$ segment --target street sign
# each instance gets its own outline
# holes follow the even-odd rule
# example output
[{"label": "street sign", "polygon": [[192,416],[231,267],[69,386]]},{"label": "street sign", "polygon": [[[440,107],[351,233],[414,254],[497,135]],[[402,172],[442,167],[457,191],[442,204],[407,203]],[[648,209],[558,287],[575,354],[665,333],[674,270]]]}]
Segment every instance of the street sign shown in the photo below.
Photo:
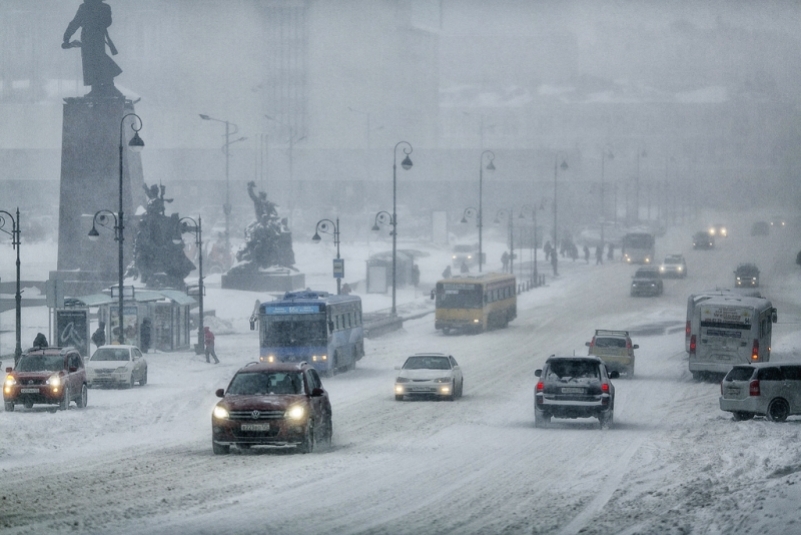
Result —
[{"label": "street sign", "polygon": [[344,278],[344,259],[333,259],[333,275],[335,279],[340,279]]}]

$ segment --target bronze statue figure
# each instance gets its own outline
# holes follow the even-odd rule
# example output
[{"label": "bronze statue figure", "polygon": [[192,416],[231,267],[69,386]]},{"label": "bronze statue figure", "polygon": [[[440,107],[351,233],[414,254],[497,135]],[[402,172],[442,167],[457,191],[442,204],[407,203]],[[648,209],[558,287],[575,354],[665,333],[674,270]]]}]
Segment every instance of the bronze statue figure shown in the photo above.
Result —
[{"label": "bronze statue figure", "polygon": [[[78,9],[74,18],[69,24],[63,36],[62,48],[67,49],[80,46],[82,60],[84,85],[93,88],[86,96],[123,96],[115,87],[113,79],[123,71],[106,53],[105,47],[108,43],[112,55],[116,55],[117,51],[108,34],[108,28],[112,23],[111,8],[101,0],[85,0]],[[71,36],[76,32],[81,27],[81,41],[70,41]]]}]

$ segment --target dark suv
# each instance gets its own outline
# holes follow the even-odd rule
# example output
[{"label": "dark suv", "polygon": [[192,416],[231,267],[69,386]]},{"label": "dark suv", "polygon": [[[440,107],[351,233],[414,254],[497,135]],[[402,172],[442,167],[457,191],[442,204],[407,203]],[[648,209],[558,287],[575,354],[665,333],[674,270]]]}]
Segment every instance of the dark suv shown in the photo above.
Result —
[{"label": "dark suv", "polygon": [[535,376],[539,378],[535,388],[535,427],[543,427],[549,423],[552,417],[572,419],[594,417],[599,419],[601,428],[607,428],[612,425],[614,417],[614,409],[615,389],[610,380],[619,376],[617,371],[608,372],[606,367],[600,358],[592,356],[552,356],[547,359],[544,367],[535,371]]},{"label": "dark suv", "polygon": [[663,282],[657,267],[649,267],[638,268],[633,277],[630,289],[630,296],[637,296],[642,295],[651,296],[660,296],[663,292]]},{"label": "dark suv", "polygon": [[307,363],[254,363],[245,366],[236,372],[226,390],[218,389],[215,394],[222,399],[215,407],[212,414],[212,445],[214,454],[228,454],[232,445],[248,450],[251,446],[294,447],[304,453],[311,453],[317,443],[330,444],[332,437],[332,411],[328,394],[324,389],[317,371]]},{"label": "dark suv", "polygon": [[30,349],[23,354],[14,369],[7,368],[3,391],[5,411],[13,411],[17,403],[31,409],[34,404],[56,405],[55,409],[66,410],[73,400],[80,409],[87,406],[87,381],[83,360],[77,349],[70,347],[65,348],[51,347],[42,349]]},{"label": "dark suv", "polygon": [[752,263],[745,263],[737,266],[736,270],[734,271],[735,279],[735,287],[753,287],[755,288],[759,286],[759,276],[760,272],[756,265]]}]

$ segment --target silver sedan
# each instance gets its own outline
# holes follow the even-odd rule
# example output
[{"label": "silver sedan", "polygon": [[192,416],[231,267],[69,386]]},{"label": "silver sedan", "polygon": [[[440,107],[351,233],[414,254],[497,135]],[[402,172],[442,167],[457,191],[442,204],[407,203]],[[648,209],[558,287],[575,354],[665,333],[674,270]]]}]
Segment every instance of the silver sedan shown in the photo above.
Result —
[{"label": "silver sedan", "polygon": [[401,401],[406,397],[432,397],[452,401],[456,398],[462,396],[464,383],[462,371],[455,359],[451,356],[440,353],[426,353],[424,354],[416,354],[408,358],[402,367],[396,367],[399,372],[395,382],[395,399]]}]

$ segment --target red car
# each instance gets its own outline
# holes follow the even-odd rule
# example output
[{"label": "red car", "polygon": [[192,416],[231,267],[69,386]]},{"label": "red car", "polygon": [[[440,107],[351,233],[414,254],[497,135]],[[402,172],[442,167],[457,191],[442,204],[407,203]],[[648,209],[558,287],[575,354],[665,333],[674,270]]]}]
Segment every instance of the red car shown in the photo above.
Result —
[{"label": "red car", "polygon": [[7,412],[14,411],[16,403],[31,409],[34,404],[57,405],[53,409],[67,410],[73,400],[80,409],[87,406],[87,381],[83,360],[77,349],[69,347],[65,348],[52,347],[43,349],[31,349],[24,353],[14,369],[7,368],[3,387],[4,407]]},{"label": "red car", "polygon": [[252,446],[295,447],[302,453],[311,453],[318,443],[330,444],[333,431],[331,406],[328,394],[324,389],[317,371],[307,363],[258,363],[254,362],[238,370],[225,390],[219,388],[215,394],[222,399],[215,407],[212,414],[212,445],[214,454],[228,454],[232,445],[246,450]]}]

